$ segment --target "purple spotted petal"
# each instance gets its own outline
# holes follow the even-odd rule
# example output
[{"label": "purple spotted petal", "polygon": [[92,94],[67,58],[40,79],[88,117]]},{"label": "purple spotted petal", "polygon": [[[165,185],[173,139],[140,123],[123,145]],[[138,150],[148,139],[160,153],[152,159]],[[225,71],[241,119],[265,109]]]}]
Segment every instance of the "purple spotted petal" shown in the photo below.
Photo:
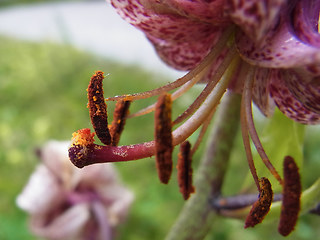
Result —
[{"label": "purple spotted petal", "polygon": [[149,36],[149,39],[153,44],[158,54],[163,61],[169,65],[179,70],[189,70],[193,68],[208,54],[211,49],[216,43],[221,35],[221,31],[217,29],[217,31],[209,35],[204,39],[200,42],[196,41],[189,41],[178,44],[175,42],[160,39]]},{"label": "purple spotted petal", "polygon": [[320,47],[320,36],[318,32],[318,25],[320,6],[320,2],[317,0],[311,0],[307,1],[299,1],[293,10],[291,14],[293,32],[298,38],[307,44],[312,45],[316,47]]},{"label": "purple spotted petal", "polygon": [[217,41],[221,34],[221,28],[212,26],[211,24],[201,22],[179,15],[174,12],[163,11],[161,12],[155,12],[155,8],[148,8],[144,6],[138,1],[128,0],[120,1],[112,0],[111,2],[118,12],[124,19],[144,32],[148,38],[154,45],[160,57],[168,64],[176,69],[185,70],[190,70],[204,58],[212,47]]},{"label": "purple spotted petal", "polygon": [[278,71],[265,68],[257,68],[255,72],[253,89],[252,93],[254,102],[263,114],[268,117],[272,116],[274,109],[275,105],[274,102],[269,93],[269,84],[270,80],[274,74]]},{"label": "purple spotted petal", "polygon": [[196,21],[192,19],[179,15],[173,12],[158,13],[153,10],[155,9],[148,9],[138,2],[140,1],[128,0],[121,1],[119,0],[111,0],[112,5],[116,8],[118,13],[128,22],[144,32],[148,37],[156,38],[170,42],[180,43],[192,41],[199,41],[199,43],[215,32],[216,32],[217,28],[207,23]]},{"label": "purple spotted petal", "polygon": [[277,24],[279,20],[279,14],[283,5],[287,0],[245,0],[247,1],[239,0],[228,0],[229,9],[228,12],[231,18],[235,24],[237,24],[248,37],[255,42],[260,42],[267,32]]},{"label": "purple spotted petal", "polygon": [[287,116],[292,119],[303,124],[320,124],[320,114],[315,112],[311,111],[305,107],[303,103],[295,97],[288,87],[285,79],[289,73],[285,70],[279,70],[270,81],[269,90],[271,96],[274,100],[279,109]]},{"label": "purple spotted petal", "polygon": [[286,24],[282,23],[274,32],[270,32],[265,38],[264,45],[259,47],[244,34],[243,33],[239,33],[236,38],[236,42],[240,55],[248,62],[253,65],[272,68],[289,68],[296,67],[318,66],[320,63],[320,48],[315,47],[305,44],[290,32]]},{"label": "purple spotted petal", "polygon": [[285,78],[285,82],[288,88],[295,97],[303,104],[305,108],[315,113],[320,114],[320,79],[318,78],[314,78],[310,81],[306,82],[302,80],[303,77],[299,74],[298,74],[293,71],[289,71],[289,69],[286,73]]},{"label": "purple spotted petal", "polygon": [[205,22],[209,22],[215,25],[220,23],[220,25],[231,21],[225,12],[225,0],[217,0],[213,1],[201,0],[192,0],[194,1],[186,0],[167,0],[166,2],[171,6],[179,11],[181,14],[191,18],[195,18]]}]

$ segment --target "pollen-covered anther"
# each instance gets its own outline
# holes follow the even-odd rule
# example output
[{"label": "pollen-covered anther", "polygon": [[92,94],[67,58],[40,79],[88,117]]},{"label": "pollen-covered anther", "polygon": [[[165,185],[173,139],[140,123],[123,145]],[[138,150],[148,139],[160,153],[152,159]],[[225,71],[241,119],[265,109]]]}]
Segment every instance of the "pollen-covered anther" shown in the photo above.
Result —
[{"label": "pollen-covered anther", "polygon": [[284,236],[288,235],[293,231],[297,221],[300,209],[301,185],[299,170],[293,158],[287,155],[284,160],[283,166],[284,176],[283,197],[281,211],[280,220],[278,228],[279,233]]},{"label": "pollen-covered anther", "polygon": [[87,97],[88,95],[88,105],[90,117],[92,124],[97,136],[103,144],[108,145],[111,143],[111,137],[108,126],[107,113],[107,106],[104,99],[103,92],[103,84],[102,82],[104,78],[102,71],[96,71],[94,75],[92,76],[87,90],[88,92]]},{"label": "pollen-covered anther", "polygon": [[263,177],[259,180],[260,188],[259,197],[258,199],[253,205],[246,219],[244,228],[253,227],[257,224],[261,223],[268,212],[269,212],[270,208],[273,198],[273,193],[270,181],[267,178]]},{"label": "pollen-covered anther", "polygon": [[178,155],[178,161],[177,166],[178,174],[177,172],[178,178],[179,189],[182,194],[184,199],[187,200],[192,192],[193,194],[195,190],[193,185],[192,184],[192,171],[193,173],[192,166],[191,149],[191,145],[187,140],[180,145],[180,151]]},{"label": "pollen-covered anther", "polygon": [[159,178],[162,183],[167,184],[171,176],[172,170],[172,153],[173,149],[172,136],[172,127],[171,114],[172,102],[170,94],[162,94],[158,99],[155,110],[155,142],[156,158],[156,162],[158,173]]},{"label": "pollen-covered anther", "polygon": [[113,116],[113,120],[110,129],[111,139],[112,137],[111,145],[116,146],[118,145],[120,138],[120,136],[124,128],[125,123],[129,112],[129,107],[131,103],[131,101],[125,101],[121,100],[116,103],[116,104]]},{"label": "pollen-covered anther", "polygon": [[91,133],[90,129],[86,128],[85,129],[81,129],[76,132],[73,133],[71,142],[71,146],[68,151],[69,151],[69,157],[72,163],[76,166],[80,168],[84,167],[86,165],[88,157],[92,152],[95,145],[94,142],[94,133]]}]

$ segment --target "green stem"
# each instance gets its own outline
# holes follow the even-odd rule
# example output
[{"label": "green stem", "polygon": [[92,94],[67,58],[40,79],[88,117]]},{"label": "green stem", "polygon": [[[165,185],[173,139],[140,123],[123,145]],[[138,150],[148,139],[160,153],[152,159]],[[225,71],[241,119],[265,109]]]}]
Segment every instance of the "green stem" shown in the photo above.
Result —
[{"label": "green stem", "polygon": [[214,197],[219,196],[231,151],[239,124],[239,120],[241,96],[240,95],[228,92],[225,96],[223,101],[219,107],[219,111],[216,115],[213,131],[210,133],[206,151],[202,159],[198,170],[196,174],[195,184],[196,193],[187,201],[174,225],[166,238],[168,240],[187,240],[185,239],[199,240],[204,238],[212,226],[212,221],[216,215],[211,206],[210,201]]}]

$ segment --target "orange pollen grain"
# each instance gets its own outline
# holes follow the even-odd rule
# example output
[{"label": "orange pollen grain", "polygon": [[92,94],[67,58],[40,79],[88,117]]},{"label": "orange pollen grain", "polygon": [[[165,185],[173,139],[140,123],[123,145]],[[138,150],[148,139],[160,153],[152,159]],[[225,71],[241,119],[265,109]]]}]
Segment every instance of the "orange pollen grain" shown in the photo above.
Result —
[{"label": "orange pollen grain", "polygon": [[84,128],[86,129],[81,129],[73,133],[72,136],[71,145],[73,146],[77,145],[86,146],[94,143],[94,137],[95,133],[91,133],[90,129],[88,128]]}]

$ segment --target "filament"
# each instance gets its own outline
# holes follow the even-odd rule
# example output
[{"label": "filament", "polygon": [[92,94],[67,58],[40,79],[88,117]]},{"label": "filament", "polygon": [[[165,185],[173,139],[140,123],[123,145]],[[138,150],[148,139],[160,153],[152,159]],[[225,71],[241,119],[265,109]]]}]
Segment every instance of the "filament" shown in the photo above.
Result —
[{"label": "filament", "polygon": [[210,52],[203,60],[200,64],[199,64],[192,70],[182,77],[173,82],[153,90],[148,91],[140,93],[124,95],[111,97],[106,99],[106,101],[130,100],[135,100],[148,98],[172,90],[181,86],[192,79],[205,69],[206,67],[218,57],[221,50],[228,40],[233,31],[233,28],[231,27],[223,33],[218,42],[214,46]]},{"label": "filament", "polygon": [[225,92],[229,84],[232,75],[239,60],[239,57],[236,57],[236,51],[235,47],[232,47],[227,54],[234,56],[229,58],[231,62],[229,68],[224,76],[220,80],[215,89],[211,92],[203,103],[193,115],[183,124],[174,131],[173,132],[173,144],[176,145],[180,143],[190,136],[197,128],[199,128],[211,112],[219,103],[221,98]]},{"label": "filament", "polygon": [[266,167],[267,167],[274,177],[278,180],[281,185],[283,185],[283,182],[280,176],[270,161],[268,157],[265,152],[260,140],[256,131],[252,113],[252,90],[254,78],[254,70],[249,70],[249,72],[253,72],[248,74],[248,77],[245,83],[244,91],[243,92],[245,108],[245,112],[247,124],[247,128],[250,134],[252,141],[256,147],[257,151]]},{"label": "filament", "polygon": [[[241,123],[241,127],[243,142],[246,154],[249,167],[249,168],[254,180],[259,192],[260,192],[260,187],[259,180],[254,163],[251,149],[249,136],[248,129],[246,111],[246,95],[248,91],[251,92],[252,87],[252,83],[251,79],[253,79],[253,75],[252,70],[249,70],[248,76],[245,82],[242,98],[241,103],[241,112],[240,117]],[[249,67],[246,68],[249,69]]]}]

